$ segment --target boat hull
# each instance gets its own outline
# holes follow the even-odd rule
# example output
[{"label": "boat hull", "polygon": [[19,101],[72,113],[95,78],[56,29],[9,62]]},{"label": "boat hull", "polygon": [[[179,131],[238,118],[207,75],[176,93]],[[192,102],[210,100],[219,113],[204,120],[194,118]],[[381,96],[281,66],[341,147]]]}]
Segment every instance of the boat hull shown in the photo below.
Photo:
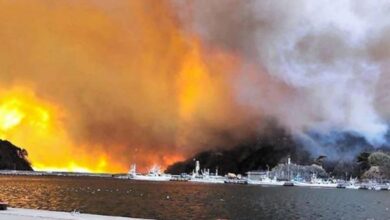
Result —
[{"label": "boat hull", "polygon": [[253,185],[257,185],[272,186],[281,186],[285,183],[281,181],[248,181],[248,184]]},{"label": "boat hull", "polygon": [[225,180],[224,183],[227,184],[248,184],[248,181],[246,180]]},{"label": "boat hull", "polygon": [[157,177],[141,176],[137,176],[135,177],[130,177],[129,179],[133,180],[144,181],[155,181],[159,182],[170,181],[171,177],[159,177],[161,176]]},{"label": "boat hull", "polygon": [[216,184],[223,184],[224,182],[224,180],[220,180],[208,179],[190,179],[189,182],[200,183]]},{"label": "boat hull", "polygon": [[310,187],[327,188],[337,188],[338,184],[328,183],[330,184],[318,183],[308,183],[294,182],[294,184],[295,186]]},{"label": "boat hull", "polygon": [[121,176],[116,178],[123,179],[133,180],[140,181],[153,181],[160,182],[169,181],[171,180],[171,176],[147,176],[139,175],[133,176],[129,175],[131,176]]}]

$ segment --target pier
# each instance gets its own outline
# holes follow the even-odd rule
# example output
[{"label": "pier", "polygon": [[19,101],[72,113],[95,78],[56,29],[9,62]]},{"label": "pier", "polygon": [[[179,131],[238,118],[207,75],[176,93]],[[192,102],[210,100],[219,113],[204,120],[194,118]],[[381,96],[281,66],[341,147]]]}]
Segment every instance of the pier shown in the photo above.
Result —
[{"label": "pier", "polygon": [[0,212],[0,219],[9,220],[141,220],[137,218],[118,217],[110,216],[97,215],[87,214],[82,214],[75,212],[63,212],[53,211],[39,210],[31,209],[11,208],[7,208],[9,209]]}]

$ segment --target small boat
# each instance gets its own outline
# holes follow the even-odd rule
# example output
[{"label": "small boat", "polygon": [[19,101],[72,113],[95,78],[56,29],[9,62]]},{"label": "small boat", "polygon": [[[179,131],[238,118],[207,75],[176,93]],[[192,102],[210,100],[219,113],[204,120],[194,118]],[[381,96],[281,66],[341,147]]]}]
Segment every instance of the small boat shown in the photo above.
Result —
[{"label": "small boat", "polygon": [[183,174],[181,175],[172,175],[170,181],[186,182],[190,180],[190,176]]},{"label": "small boat", "polygon": [[245,179],[227,179],[223,181],[225,182],[223,183],[228,184],[248,184],[248,181]]},{"label": "small boat", "polygon": [[370,186],[368,184],[362,184],[357,188],[362,190],[366,190],[370,189]]},{"label": "small boat", "polygon": [[225,177],[221,176],[218,175],[218,168],[216,168],[216,170],[214,174],[210,174],[210,170],[205,168],[202,170],[200,170],[200,162],[198,161],[196,161],[195,166],[195,170],[193,170],[192,174],[189,179],[189,182],[202,183],[222,184],[224,183]]},{"label": "small boat", "polygon": [[267,178],[264,178],[260,180],[248,180],[248,184],[254,185],[258,185],[273,186],[281,186],[285,183],[282,181],[278,181],[275,176],[275,178],[271,179],[269,177],[265,177]]},{"label": "small boat", "polygon": [[342,188],[337,186],[339,185],[336,183],[328,182],[324,181],[318,182],[299,182],[293,181],[294,185],[297,186],[311,187],[322,188]]},{"label": "small boat", "polygon": [[135,180],[148,181],[170,181],[171,177],[171,175],[162,173],[160,172],[160,168],[157,166],[153,166],[146,175],[138,174],[136,172],[136,166],[134,163],[131,168],[127,177],[127,179]]},{"label": "small boat", "polygon": [[285,181],[283,184],[283,186],[294,186],[294,183],[291,181]]},{"label": "small boat", "polygon": [[357,184],[357,179],[355,178],[350,177],[350,180],[346,182],[346,189],[359,189],[360,185]]},{"label": "small boat", "polygon": [[385,184],[377,184],[379,185],[375,185],[373,188],[373,189],[378,191],[381,190],[389,190],[389,186]]},{"label": "small boat", "polygon": [[205,175],[205,176],[200,175],[202,176],[197,176],[192,178],[189,180],[190,182],[201,183],[210,183],[223,184],[225,180],[225,178],[224,177],[216,176],[209,176]]},{"label": "small boat", "polygon": [[348,186],[344,183],[338,183],[336,187],[336,188],[343,189],[344,189]]},{"label": "small boat", "polygon": [[346,188],[347,189],[359,189],[360,186],[355,184],[349,184],[351,185],[347,185]]}]

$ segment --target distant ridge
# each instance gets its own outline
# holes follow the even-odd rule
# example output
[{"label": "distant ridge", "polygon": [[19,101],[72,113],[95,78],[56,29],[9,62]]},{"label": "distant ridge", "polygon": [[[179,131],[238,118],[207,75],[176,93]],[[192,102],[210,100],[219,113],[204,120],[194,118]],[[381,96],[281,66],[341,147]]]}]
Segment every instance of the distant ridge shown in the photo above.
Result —
[{"label": "distant ridge", "polygon": [[10,142],[6,140],[1,140],[0,138],[0,170],[26,170],[31,171],[33,170],[30,163],[27,159],[28,154],[26,150],[18,147],[14,145]]},{"label": "distant ridge", "polygon": [[226,149],[222,148],[215,148],[217,149],[203,151],[186,160],[174,163],[167,168],[166,172],[171,174],[190,173],[195,167],[195,160],[199,161],[202,168],[209,168],[211,172],[214,172],[217,167],[219,174],[226,174],[230,172],[244,174],[248,171],[255,170],[266,170],[275,166],[282,160],[287,160],[289,154],[295,163],[310,165],[313,161],[313,158],[310,158],[310,154],[307,152],[295,142],[293,137],[283,129],[275,126],[273,127],[269,127],[265,133],[247,140],[231,148]]}]

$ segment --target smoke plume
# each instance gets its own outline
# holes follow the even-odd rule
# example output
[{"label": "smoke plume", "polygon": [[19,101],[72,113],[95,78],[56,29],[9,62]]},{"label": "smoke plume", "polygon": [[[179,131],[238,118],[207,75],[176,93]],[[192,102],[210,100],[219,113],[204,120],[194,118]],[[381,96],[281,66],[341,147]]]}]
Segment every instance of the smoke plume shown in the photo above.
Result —
[{"label": "smoke plume", "polygon": [[[346,0],[336,2],[326,1],[236,1],[193,1],[191,6],[175,1],[177,7],[182,9],[181,18],[187,31],[198,33],[206,44],[220,47],[244,57],[245,62],[235,82],[237,99],[241,104],[251,106],[263,114],[275,118],[299,138],[313,152],[324,151],[324,141],[330,143],[329,139],[343,139],[342,134],[364,137],[368,145],[379,146],[386,144],[386,135],[388,131],[389,107],[389,100],[386,94],[389,78],[388,65],[389,53],[390,3],[386,1],[359,2]],[[311,135],[314,133],[323,135]]]},{"label": "smoke plume", "polygon": [[345,0],[337,1],[256,1],[214,0],[180,1],[107,1],[100,0],[80,1],[57,1],[43,0],[38,2],[22,1],[0,1],[0,87],[0,138],[9,140],[27,149],[33,166],[45,169],[56,167],[77,170],[84,168],[95,171],[126,171],[133,161],[140,167],[145,168],[155,163],[165,166],[205,149],[211,149],[216,146],[229,148],[263,132],[268,119],[273,118],[313,153],[333,153],[332,143],[339,143],[337,137],[346,134],[363,139],[365,143],[374,146],[386,145],[387,123],[390,116],[390,100],[386,93],[390,81],[388,60],[390,48],[390,4],[386,1],[358,2]]}]

